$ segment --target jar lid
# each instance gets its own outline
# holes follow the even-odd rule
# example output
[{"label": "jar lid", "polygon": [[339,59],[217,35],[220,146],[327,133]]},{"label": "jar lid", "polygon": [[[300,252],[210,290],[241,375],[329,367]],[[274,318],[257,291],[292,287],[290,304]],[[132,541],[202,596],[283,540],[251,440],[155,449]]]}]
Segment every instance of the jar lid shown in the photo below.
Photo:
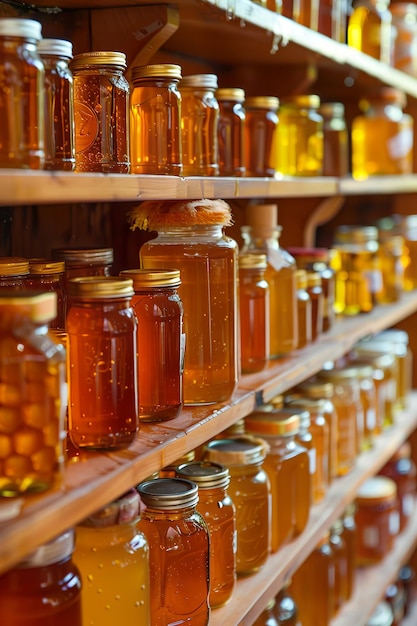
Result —
[{"label": "jar lid", "polygon": [[225,439],[214,439],[207,443],[204,448],[204,459],[218,463],[227,467],[252,465],[261,463],[265,458],[268,448],[266,442],[261,439],[248,435],[241,435],[241,436]]},{"label": "jar lid", "polygon": [[21,312],[25,312],[33,322],[41,324],[46,323],[54,319],[57,314],[57,295],[55,291],[46,292],[31,290],[14,290],[0,289],[0,315],[3,313],[1,309],[4,308],[9,310],[14,309]]},{"label": "jar lid", "polygon": [[305,381],[299,384],[296,389],[307,395],[309,398],[316,399],[328,399],[333,397],[334,391],[334,385],[330,382],[315,380]]},{"label": "jar lid", "polygon": [[288,247],[287,251],[298,260],[301,260],[305,263],[313,263],[319,261],[326,263],[329,261],[329,250],[326,248],[320,248],[298,247]]},{"label": "jar lid", "polygon": [[70,69],[75,70],[82,69],[86,67],[93,67],[110,65],[126,69],[127,65],[125,53],[114,51],[93,51],[78,54],[73,57],[70,64]]},{"label": "jar lid", "polygon": [[68,282],[68,292],[69,296],[81,298],[97,298],[95,299],[106,298],[131,297],[134,295],[132,279],[116,276],[87,276],[70,279]]},{"label": "jar lid", "polygon": [[268,265],[267,258],[267,254],[258,253],[260,254],[252,253],[240,253],[239,256],[239,267],[243,269],[266,269]]},{"label": "jar lid", "polygon": [[115,500],[80,522],[79,526],[84,526],[98,528],[103,528],[112,526],[129,524],[139,517],[140,498],[136,489],[132,489]]},{"label": "jar lid", "polygon": [[85,265],[109,265],[113,263],[113,248],[94,248],[81,247],[77,248],[57,248],[52,250],[51,253],[54,259],[56,259],[65,261],[66,266],[70,268],[77,267],[81,267]]},{"label": "jar lid", "polygon": [[268,412],[260,411],[254,411],[245,418],[245,426],[247,431],[262,436],[291,436],[297,434],[300,427],[301,418],[301,413],[306,413],[309,420],[309,411],[280,409],[276,409]]},{"label": "jar lid", "polygon": [[64,57],[68,59],[72,59],[73,55],[73,46],[71,41],[59,39],[47,39],[45,38],[40,40],[37,47],[38,52],[41,56],[43,55],[47,56],[50,55],[55,56]]},{"label": "jar lid", "polygon": [[176,472],[178,477],[188,479],[196,483],[199,489],[220,488],[224,488],[228,486],[230,482],[230,474],[228,468],[221,464],[206,460],[203,460],[194,462],[182,464],[178,466]]},{"label": "jar lid", "polygon": [[274,96],[252,96],[250,97],[246,97],[245,102],[245,107],[255,109],[271,109],[278,112],[279,104],[279,99]]},{"label": "jar lid", "polygon": [[245,90],[240,88],[218,88],[215,93],[216,97],[218,101],[229,101],[227,100],[235,101],[240,103],[244,102],[245,98]]},{"label": "jar lid", "polygon": [[133,83],[136,79],[145,78],[153,78],[151,77],[160,78],[164,78],[181,79],[181,66],[174,64],[151,64],[149,65],[141,65],[132,67],[132,71],[131,75]]},{"label": "jar lid", "polygon": [[47,543],[40,546],[34,551],[26,557],[23,561],[18,564],[17,568],[31,568],[42,567],[56,563],[68,557],[73,553],[74,547],[74,530],[70,529],[60,535]]},{"label": "jar lid", "polygon": [[195,75],[183,76],[180,83],[180,90],[182,86],[183,87],[217,89],[218,85],[218,78],[216,74],[197,74]]},{"label": "jar lid", "polygon": [[367,622],[365,626],[391,626],[393,622],[393,614],[392,609],[388,602],[383,601],[378,604],[373,613]]},{"label": "jar lid", "polygon": [[52,260],[45,258],[29,258],[29,270],[30,274],[35,275],[45,274],[48,275],[63,274],[65,271],[65,261]]},{"label": "jar lid", "polygon": [[166,510],[191,507],[195,507],[198,502],[198,489],[197,484],[189,480],[182,478],[157,478],[157,479],[146,481],[139,484],[137,488],[140,496],[144,504],[148,507],[160,510]]},{"label": "jar lid", "polygon": [[127,278],[131,278],[133,282],[133,287],[135,291],[143,289],[147,289],[161,287],[178,287],[181,283],[180,274],[180,270],[176,270],[154,269],[150,270],[146,269],[128,269],[120,271],[119,275]]},{"label": "jar lid", "polygon": [[390,478],[378,475],[368,479],[362,484],[357,493],[356,500],[358,505],[369,505],[388,500],[391,500],[395,498],[397,493],[397,487],[395,482]]},{"label": "jar lid", "polygon": [[0,17],[0,36],[11,36],[22,37],[39,41],[41,40],[42,24],[36,20],[10,17]]},{"label": "jar lid", "polygon": [[303,95],[296,95],[291,97],[287,97],[282,100],[282,107],[287,106],[295,107],[300,108],[311,108],[318,109],[320,105],[320,96],[313,94],[307,94]]},{"label": "jar lid", "polygon": [[285,398],[285,403],[291,407],[298,407],[303,408],[312,413],[323,413],[325,409],[326,400],[322,398],[317,398],[307,397],[296,395],[290,395]]},{"label": "jar lid", "polygon": [[322,285],[322,281],[321,274],[317,272],[312,272],[308,271],[307,274],[307,286],[310,287],[317,287]]},{"label": "jar lid", "polygon": [[354,364],[346,365],[340,368],[337,368],[321,370],[318,374],[318,377],[333,382],[344,380],[356,379],[356,368]]},{"label": "jar lid", "polygon": [[25,258],[19,257],[0,257],[0,276],[23,276],[29,274],[29,260]]}]

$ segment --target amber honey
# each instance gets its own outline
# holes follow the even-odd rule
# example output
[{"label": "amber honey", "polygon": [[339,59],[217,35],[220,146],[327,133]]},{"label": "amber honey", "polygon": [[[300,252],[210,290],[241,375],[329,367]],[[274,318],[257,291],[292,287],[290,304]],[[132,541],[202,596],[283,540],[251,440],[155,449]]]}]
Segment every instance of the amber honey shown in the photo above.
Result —
[{"label": "amber honey", "polygon": [[297,296],[297,308],[298,330],[298,341],[297,348],[300,349],[312,342],[312,305],[310,296],[307,290],[307,274],[305,270],[301,269],[297,269],[296,274]]},{"label": "amber honey", "polygon": [[267,256],[263,254],[253,254],[248,253],[239,255],[239,290],[240,350],[242,374],[251,373],[263,370],[268,362],[270,351],[270,322],[269,318],[270,312],[269,284],[265,279],[265,274],[267,267]]},{"label": "amber honey", "polygon": [[279,106],[279,102],[278,98],[271,96],[255,96],[245,98],[245,160],[246,176],[253,177],[273,177],[275,174],[275,166],[273,152],[274,138],[278,124],[278,117],[277,113]]},{"label": "amber honey", "polygon": [[405,241],[401,235],[381,235],[381,232],[379,236],[380,241],[379,250],[379,262],[382,278],[382,287],[381,291],[377,296],[377,300],[379,304],[388,304],[399,300],[404,290],[404,266],[403,261]]},{"label": "amber honey", "polygon": [[219,106],[218,131],[217,129],[219,160],[219,176],[243,176],[245,173],[245,126],[246,116],[244,107],[245,91],[239,88],[218,88],[215,93]]},{"label": "amber honey", "polygon": [[[323,118],[323,176],[336,176],[341,177],[346,176],[349,172],[349,134],[345,118],[345,112],[344,105],[339,102],[326,102],[320,104],[319,111]],[[331,5],[340,5],[342,2],[332,2]]]},{"label": "amber honey", "polygon": [[347,579],[348,573],[348,562],[347,545],[344,540],[343,533],[343,523],[342,519],[339,519],[331,525],[330,530],[329,542],[332,549],[335,566],[335,576],[334,597],[333,614],[336,615],[348,598],[348,583]]},{"label": "amber honey", "polygon": [[396,328],[390,328],[379,333],[372,338],[378,341],[385,342],[391,346],[390,350],[394,353],[397,359],[398,370],[397,389],[396,398],[397,396],[397,406],[399,410],[406,408],[408,401],[409,394],[412,389],[412,373],[413,355],[409,346],[409,336],[406,332]]},{"label": "amber honey", "polygon": [[356,566],[356,553],[357,531],[355,518],[356,504],[353,502],[346,507],[342,517],[343,525],[342,537],[346,545],[347,563],[347,575],[346,579],[347,585],[347,598],[350,599],[354,590]]},{"label": "amber honey", "polygon": [[380,2],[376,0],[360,0],[355,3],[354,9],[350,15],[348,20],[347,41],[348,45],[384,63],[391,64],[392,56],[392,52],[393,32],[391,27],[392,21],[392,16],[388,8],[391,0],[384,0]]},{"label": "amber honey", "polygon": [[53,259],[65,262],[65,286],[68,287],[68,281],[74,278],[86,276],[110,276],[111,269],[114,258],[113,249],[104,247],[103,248],[73,247],[69,248],[54,248],[51,252]]},{"label": "amber honey", "polygon": [[313,341],[322,334],[323,330],[324,308],[325,303],[321,277],[318,272],[313,272],[307,271],[307,290],[310,296],[311,302],[312,326],[312,339]]},{"label": "amber honey", "polygon": [[382,422],[378,413],[378,401],[377,388],[374,377],[374,369],[372,365],[368,363],[363,363],[354,360],[359,386],[360,399],[363,413],[363,433],[361,451],[367,450],[373,446],[375,435],[381,432],[381,424]]},{"label": "amber honey", "polygon": [[271,524],[272,528],[271,545],[271,551],[275,552],[282,546],[286,544],[303,531],[308,521],[311,503],[311,486],[310,463],[308,450],[296,441],[296,435],[299,430],[300,418],[296,409],[291,410],[279,409],[271,411],[267,409],[254,412],[245,419],[245,427],[248,432],[265,439],[269,447],[264,464],[271,486],[272,513]]},{"label": "amber honey", "polygon": [[404,442],[390,459],[378,473],[392,479],[396,483],[399,508],[399,512],[400,532],[406,527],[414,511],[417,481],[416,480],[417,471],[416,466],[411,457],[411,447],[409,442]]},{"label": "amber honey", "polygon": [[157,626],[191,624],[198,626],[208,626],[210,611],[209,602],[209,533],[207,525],[202,516],[196,509],[198,498],[198,487],[194,482],[181,478],[159,478],[141,483],[138,487],[139,494],[145,506],[138,528],[146,535],[149,546],[150,588],[152,625]]},{"label": "amber honey", "polygon": [[225,466],[207,461],[198,461],[179,465],[176,472],[177,476],[191,480],[198,485],[199,497],[197,508],[207,523],[210,535],[210,591],[209,600],[211,608],[222,606],[230,599],[235,586],[236,578],[236,512],[235,507],[228,493],[230,478],[229,470]]},{"label": "amber honey", "polygon": [[30,289],[46,291],[54,291],[57,295],[57,314],[54,320],[51,320],[49,327],[53,329],[65,329],[66,317],[66,305],[67,297],[64,280],[65,270],[65,263],[62,261],[55,261],[51,259],[33,258],[29,260],[29,272],[24,281],[26,288]]},{"label": "amber honey", "polygon": [[224,465],[229,469],[231,479],[228,492],[236,508],[236,533],[237,541],[236,564],[236,571],[238,575],[249,575],[259,570],[265,564],[270,548],[271,518],[271,488],[268,476],[263,466],[265,460],[266,446],[265,441],[245,435],[224,439],[213,440],[207,443],[204,452],[204,459]]}]

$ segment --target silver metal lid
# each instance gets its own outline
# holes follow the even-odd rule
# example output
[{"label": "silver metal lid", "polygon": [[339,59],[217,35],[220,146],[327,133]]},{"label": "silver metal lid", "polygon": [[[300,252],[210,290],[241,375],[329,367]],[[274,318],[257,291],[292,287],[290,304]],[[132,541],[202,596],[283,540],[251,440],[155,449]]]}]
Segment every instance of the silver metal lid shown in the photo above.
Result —
[{"label": "silver metal lid", "polygon": [[160,510],[180,509],[184,508],[195,507],[198,501],[198,489],[197,484],[190,480],[179,478],[157,478],[159,479],[149,480],[139,484],[137,488],[140,496],[143,502],[147,507]]},{"label": "silver metal lid", "polygon": [[199,489],[220,488],[224,488],[228,486],[230,482],[230,476],[229,471],[226,467],[219,463],[203,460],[202,461],[198,461],[181,464],[176,468],[176,472],[179,477],[191,480],[197,484]]},{"label": "silver metal lid", "polygon": [[19,18],[3,17],[0,20],[0,36],[12,36],[21,37],[37,41],[41,40],[42,34],[41,36],[42,27],[41,23],[35,20]]},{"label": "silver metal lid", "polygon": [[46,56],[57,56],[64,57],[70,60],[73,56],[73,46],[71,41],[64,40],[58,39],[41,39],[37,47],[38,52],[41,56],[45,55]]}]

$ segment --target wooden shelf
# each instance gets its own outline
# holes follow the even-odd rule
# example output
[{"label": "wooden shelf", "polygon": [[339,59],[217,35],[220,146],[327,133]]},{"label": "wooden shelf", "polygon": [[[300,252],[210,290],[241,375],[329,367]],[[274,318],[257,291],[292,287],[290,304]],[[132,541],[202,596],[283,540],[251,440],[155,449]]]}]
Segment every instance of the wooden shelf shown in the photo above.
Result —
[{"label": "wooden shelf", "polygon": [[[376,440],[373,449],[359,456],[354,468],[349,474],[334,481],[322,503],[313,507],[307,527],[300,537],[269,557],[265,565],[258,573],[238,580],[237,586],[230,602],[223,607],[212,611],[209,626],[222,626],[226,624],[235,624],[241,626],[251,626],[271,598],[275,596],[284,583],[299,566],[322,537],[324,532],[343,512],[347,504],[353,500],[361,484],[376,473],[417,426],[417,394],[412,393],[409,402],[409,409],[399,415],[394,426],[382,433]],[[407,529],[396,541],[395,552],[387,559],[382,571],[376,570],[372,578],[365,582],[361,579],[357,581],[355,597],[345,608],[331,626],[364,626],[366,617],[370,615],[387,584],[395,577],[400,565],[404,563],[417,540],[417,511]]]},{"label": "wooden shelf", "polygon": [[359,338],[391,326],[417,310],[417,292],[405,294],[400,303],[377,308],[369,314],[354,318],[339,320],[332,329],[312,345],[284,359],[270,362],[264,372],[243,377],[230,402],[211,406],[185,408],[177,419],[166,422],[153,424],[143,424],[134,443],[128,449],[107,453],[83,452],[67,462],[62,483],[54,489],[44,494],[0,503],[0,570],[4,571],[41,543],[46,542],[58,533],[75,524],[131,487],[205,442],[253,411],[256,406],[267,401],[320,370],[325,362],[343,356]]}]

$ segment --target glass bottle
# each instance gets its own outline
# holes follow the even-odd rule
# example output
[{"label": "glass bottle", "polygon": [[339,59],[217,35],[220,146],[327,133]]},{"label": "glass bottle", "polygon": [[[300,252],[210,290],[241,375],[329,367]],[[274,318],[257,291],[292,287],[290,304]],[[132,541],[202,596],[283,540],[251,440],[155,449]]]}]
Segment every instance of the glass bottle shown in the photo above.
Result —
[{"label": "glass bottle", "polygon": [[74,546],[74,532],[71,528],[49,542],[40,546],[15,567],[0,576],[0,599],[2,622],[8,626],[55,626],[59,624],[63,626],[82,626],[81,599],[82,583],[80,573],[72,558]]},{"label": "glass bottle", "polygon": [[205,520],[210,534],[210,587],[209,602],[211,608],[219,607],[225,604],[231,598],[236,582],[236,509],[228,493],[230,478],[229,470],[220,464],[203,460],[179,465],[176,471],[178,477],[187,479],[196,483],[198,487],[199,498],[197,509]]},{"label": "glass bottle", "polygon": [[178,84],[181,77],[181,66],[173,64],[152,64],[154,65],[134,66],[131,73],[132,88],[130,102],[130,148],[131,172],[135,174],[155,174],[182,175],[181,118],[181,95],[178,89]]},{"label": "glass bottle", "polygon": [[16,291],[0,291],[0,454],[1,458],[0,473],[0,496],[10,497],[43,491],[58,485],[62,477],[64,425],[66,402],[66,356],[64,346],[54,341],[49,332],[49,323],[56,315],[56,294],[22,290]]},{"label": "glass bottle", "polygon": [[271,489],[268,476],[263,466],[265,460],[266,446],[265,441],[246,435],[242,435],[225,439],[216,439],[207,443],[204,449],[203,456],[204,460],[222,464],[229,469],[231,479],[228,492],[236,509],[236,539],[237,543],[236,560],[236,569],[237,575],[248,575],[260,570],[265,563],[269,554],[271,525]]},{"label": "glass bottle", "polygon": [[45,170],[59,170],[72,171],[75,167],[75,138],[73,100],[73,77],[69,67],[69,62],[73,55],[71,42],[60,39],[42,39],[38,44],[37,49],[45,68],[44,92],[45,104]]},{"label": "glass bottle", "polygon": [[132,299],[132,306],[137,318],[137,380],[139,411],[139,419],[144,422],[163,421],[178,416],[182,407],[182,378],[185,344],[185,336],[183,330],[183,310],[182,303],[178,295],[178,288],[181,283],[179,270],[149,270],[131,269],[121,271],[120,276],[133,279],[133,287],[135,294]]},{"label": "glass bottle", "polygon": [[298,340],[297,349],[300,349],[311,343],[312,339],[312,305],[310,296],[307,290],[307,272],[303,269],[297,269],[296,272],[297,298],[297,309],[298,331]]},{"label": "glass bottle", "polygon": [[375,436],[381,432],[382,418],[379,413],[377,390],[374,377],[374,367],[369,363],[353,359],[353,363],[355,367],[357,376],[359,383],[359,390],[363,416],[363,428],[362,451],[370,449],[374,445]]},{"label": "glass bottle", "polygon": [[113,263],[113,248],[99,248],[77,247],[75,248],[56,248],[51,251],[53,259],[65,262],[65,285],[68,289],[68,281],[74,278],[85,276],[110,276],[111,267]]},{"label": "glass bottle", "polygon": [[275,166],[272,152],[274,143],[274,138],[278,124],[278,117],[279,99],[273,96],[254,96],[245,98],[245,160],[246,176],[251,177],[275,177]]},{"label": "glass bottle", "polygon": [[378,473],[383,476],[390,478],[396,483],[397,489],[397,495],[399,506],[399,530],[401,531],[405,529],[415,509],[415,500],[417,485],[417,468],[411,456],[411,444],[407,441],[402,444]]},{"label": "glass bottle", "polygon": [[263,370],[268,362],[270,351],[270,321],[269,286],[265,278],[265,273],[268,266],[267,261],[267,256],[262,254],[241,253],[239,257],[239,296],[240,342],[241,366],[243,374],[253,373]]},{"label": "glass bottle", "polygon": [[137,491],[132,489],[85,519],[76,526],[76,544],[73,558],[80,571],[83,581],[82,610],[83,624],[106,626],[112,626],[120,617],[121,610],[124,626],[150,626],[149,548],[146,538],[138,528],[140,499]]},{"label": "glass bottle", "polygon": [[218,133],[219,167],[219,175],[239,177],[245,175],[245,118],[246,116],[244,107],[245,95],[245,91],[240,88],[218,88],[215,93],[219,106]]},{"label": "glass bottle", "polygon": [[348,563],[347,546],[343,537],[343,519],[338,519],[331,525],[330,529],[329,542],[333,552],[333,556],[335,564],[335,582],[334,599],[333,614],[336,615],[348,598],[348,587],[347,583],[348,569]]},{"label": "glass bottle", "polygon": [[352,176],[358,180],[366,179],[371,176],[410,174],[413,170],[413,130],[414,124],[412,116],[404,111],[407,101],[404,93],[396,89],[385,87],[376,92],[370,94],[358,103],[361,111],[353,120],[351,131],[352,155]]},{"label": "glass bottle", "polygon": [[322,174],[325,176],[332,176],[343,177],[348,175],[349,171],[349,134],[345,117],[345,109],[343,103],[339,102],[322,102],[319,107],[318,111],[323,118],[323,169]]},{"label": "glass bottle", "polygon": [[357,531],[355,518],[356,506],[355,502],[351,502],[346,507],[342,515],[343,527],[342,536],[346,545],[347,563],[347,599],[349,600],[352,596],[355,584],[357,537]]},{"label": "glass bottle", "polygon": [[130,166],[129,145],[129,125],[130,87],[124,73],[127,67],[125,54],[121,52],[105,51],[93,51],[75,55],[69,65],[74,78],[75,157],[76,161],[75,171],[82,172],[129,173]]},{"label": "glass bottle", "polygon": [[221,200],[201,200],[186,202],[143,202],[138,209],[137,218],[139,227],[144,216],[146,221],[141,224],[158,232],[157,237],[143,244],[139,252],[141,267],[145,269],[158,269],[175,268],[180,271],[182,283],[177,289],[184,306],[184,327],[187,344],[185,352],[183,390],[184,404],[206,404],[223,401],[230,398],[238,382],[238,347],[239,343],[237,286],[238,282],[238,247],[236,242],[224,233],[224,228],[230,224],[231,214],[229,205]]},{"label": "glass bottle", "polygon": [[275,137],[274,156],[275,170],[281,174],[292,176],[317,176],[322,175],[323,169],[323,118],[319,112],[320,98],[316,95],[311,94],[307,95],[299,95],[280,100],[279,121]]},{"label": "glass bottle", "polygon": [[391,479],[384,476],[375,476],[366,480],[359,489],[356,495],[356,507],[355,520],[357,528],[357,545],[356,562],[358,566],[365,566],[377,563],[387,555],[393,547],[395,538],[399,531],[399,513],[396,483]]},{"label": "glass bottle", "polygon": [[312,307],[312,341],[316,340],[323,332],[324,305],[325,303],[321,277],[318,272],[307,271],[307,291],[310,296]]},{"label": "glass bottle", "polygon": [[244,242],[240,253],[266,253],[268,260],[268,267],[265,273],[265,278],[269,284],[270,294],[270,358],[277,358],[292,352],[297,348],[298,340],[296,265],[294,258],[284,249],[280,247],[279,242],[281,227],[277,225],[277,205],[273,204],[249,205],[246,210],[246,217],[247,225],[242,227],[242,237]]},{"label": "glass bottle", "polygon": [[389,9],[390,0],[356,0],[353,5],[353,10],[348,19],[347,40],[348,45],[384,63],[390,65],[392,60],[393,40],[392,21],[392,16]]},{"label": "glass bottle", "polygon": [[25,285],[25,281],[29,274],[29,260],[22,257],[11,257],[8,256],[4,257],[0,257],[0,289],[4,288],[16,290],[23,289]]},{"label": "glass bottle", "polygon": [[128,446],[135,438],[138,427],[136,356],[136,344],[137,322],[130,300],[134,294],[132,280],[120,277],[90,277],[73,278],[69,283],[69,300],[70,306],[67,316],[68,379],[69,385],[68,428],[72,443],[79,448],[102,449],[116,449]]},{"label": "glass bottle", "polygon": [[35,20],[11,17],[0,17],[0,84],[2,93],[6,96],[2,101],[2,121],[0,133],[0,168],[42,169],[45,161],[44,144],[44,65],[37,51],[37,45],[41,39],[42,24]]},{"label": "glass bottle", "polygon": [[196,74],[182,77],[179,87],[182,100],[181,135],[183,166],[182,172],[184,176],[213,176],[219,174],[218,127],[219,115],[219,106],[215,94],[218,84],[217,76],[213,74]]},{"label": "glass bottle", "polygon": [[65,264],[63,261],[56,261],[44,258],[31,258],[29,261],[29,274],[25,277],[24,282],[26,288],[30,289],[46,291],[54,291],[57,295],[57,315],[55,319],[50,321],[49,327],[52,329],[65,329],[66,311],[66,303],[67,297],[64,284]]},{"label": "glass bottle", "polygon": [[268,476],[271,487],[272,515],[271,520],[272,533],[271,540],[271,551],[275,552],[303,531],[309,519],[311,500],[311,486],[310,463],[308,450],[299,444],[296,437],[299,430],[300,418],[296,410],[289,410],[281,409],[271,410],[267,407],[264,411],[260,408],[245,418],[245,428],[248,433],[263,438],[269,446],[265,457],[264,468]]},{"label": "glass bottle", "polygon": [[164,626],[168,624],[200,626],[208,626],[210,613],[209,600],[209,533],[205,520],[196,509],[199,497],[197,484],[186,479],[174,478],[159,478],[141,483],[138,487],[139,494],[145,506],[138,527],[146,536],[149,546],[151,615],[152,626]]}]

